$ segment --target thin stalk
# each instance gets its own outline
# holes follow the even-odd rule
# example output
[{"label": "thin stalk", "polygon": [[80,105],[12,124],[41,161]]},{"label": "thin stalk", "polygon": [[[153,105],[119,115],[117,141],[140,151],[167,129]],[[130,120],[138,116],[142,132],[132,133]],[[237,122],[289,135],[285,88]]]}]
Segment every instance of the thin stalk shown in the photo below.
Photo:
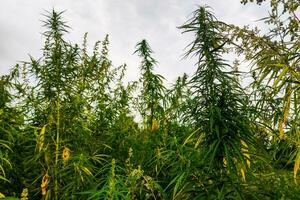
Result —
[{"label": "thin stalk", "polygon": [[58,200],[58,162],[59,154],[60,132],[59,130],[60,126],[60,102],[58,97],[57,104],[57,113],[56,130],[56,141],[55,158],[55,200]]}]

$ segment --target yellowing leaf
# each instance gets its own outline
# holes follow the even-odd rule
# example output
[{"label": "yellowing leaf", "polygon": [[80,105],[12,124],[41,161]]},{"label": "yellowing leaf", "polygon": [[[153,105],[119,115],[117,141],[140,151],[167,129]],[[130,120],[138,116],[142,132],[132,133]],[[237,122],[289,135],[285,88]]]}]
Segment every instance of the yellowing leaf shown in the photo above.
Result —
[{"label": "yellowing leaf", "polygon": [[246,159],[246,161],[249,168],[251,164],[250,160],[250,156],[248,146],[244,140],[241,140],[241,143],[243,147],[242,146],[242,150],[243,154]]},{"label": "yellowing leaf", "polygon": [[82,167],[82,169],[87,175],[92,176],[92,172],[86,167]]},{"label": "yellowing leaf", "polygon": [[42,149],[43,149],[45,136],[46,126],[47,125],[44,125],[41,130],[38,138],[38,146],[40,152]]},{"label": "yellowing leaf", "polygon": [[[247,143],[243,140],[241,140],[242,147],[241,150],[246,160],[247,165],[250,169],[251,161],[250,163],[250,158],[249,149]],[[243,181],[246,182],[246,165],[245,167],[244,163],[240,163],[239,165],[242,178]]]},{"label": "yellowing leaf", "polygon": [[69,160],[71,153],[70,149],[66,147],[65,146],[63,150],[62,157],[63,161],[65,161]]},{"label": "yellowing leaf", "polygon": [[43,197],[44,196],[45,196],[47,192],[47,188],[50,181],[49,177],[48,172],[46,172],[43,177],[42,179],[41,188]]},{"label": "yellowing leaf", "polygon": [[242,178],[245,183],[246,181],[245,171],[243,167],[241,167],[240,171],[241,169],[241,172]]},{"label": "yellowing leaf", "polygon": [[151,130],[152,132],[157,130],[158,128],[158,123],[156,119],[153,119],[152,122]]},{"label": "yellowing leaf", "polygon": [[5,195],[4,194],[0,192],[0,198],[5,198]]},{"label": "yellowing leaf", "polygon": [[227,167],[227,161],[225,157],[223,159],[223,163],[224,167]]},{"label": "yellowing leaf", "polygon": [[281,118],[278,125],[279,133],[279,138],[282,139],[284,138],[283,122],[283,121]]},{"label": "yellowing leaf", "polygon": [[300,150],[298,147],[298,152],[295,160],[294,169],[293,171],[295,183],[296,183],[297,174],[299,169],[300,163]]},{"label": "yellowing leaf", "polygon": [[204,133],[201,133],[196,142],[194,148],[197,148],[199,145],[200,144],[204,141],[205,136]]},{"label": "yellowing leaf", "polygon": [[286,66],[281,72],[274,82],[273,87],[276,87],[279,82],[282,78],[287,72],[289,68],[289,66]]},{"label": "yellowing leaf", "polygon": [[28,200],[28,189],[26,188],[25,187],[22,191],[21,196],[21,200]]},{"label": "yellowing leaf", "polygon": [[290,94],[287,98],[286,104],[285,108],[284,113],[283,123],[286,124],[290,108],[291,99],[291,95]]}]

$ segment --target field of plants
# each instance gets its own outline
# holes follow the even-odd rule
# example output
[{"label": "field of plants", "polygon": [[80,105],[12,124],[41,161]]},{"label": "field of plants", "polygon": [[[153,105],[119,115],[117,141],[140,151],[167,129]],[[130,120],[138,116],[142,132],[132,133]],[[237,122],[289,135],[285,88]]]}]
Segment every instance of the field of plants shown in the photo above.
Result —
[{"label": "field of plants", "polygon": [[[220,21],[213,15],[213,8],[199,6],[179,29],[183,33],[191,36],[184,53],[184,59],[195,58],[194,73],[190,76],[183,74],[169,87],[165,86],[165,78],[154,71],[159,66],[150,44],[145,40],[140,41],[132,51],[140,58],[140,78],[132,82],[125,81],[126,65],[115,66],[109,58],[109,36],[96,43],[90,52],[87,45],[88,35],[84,34],[82,44],[72,44],[64,39],[70,30],[63,17],[64,13],[52,9],[43,20],[47,30],[43,33],[44,43],[41,58],[30,57],[27,61],[16,64],[7,75],[0,76],[0,198],[7,199],[36,200],[83,199],[106,199],[110,200],[123,199],[170,199],[174,200],[211,199],[265,199],[273,200],[300,199],[300,179],[297,175],[300,164],[300,22],[299,18],[300,2],[296,0],[258,0],[242,0],[243,5],[265,3],[269,5],[263,27],[241,27]],[[229,52],[240,59],[232,64],[224,59]],[[248,77],[247,85],[240,83],[244,77]]]}]

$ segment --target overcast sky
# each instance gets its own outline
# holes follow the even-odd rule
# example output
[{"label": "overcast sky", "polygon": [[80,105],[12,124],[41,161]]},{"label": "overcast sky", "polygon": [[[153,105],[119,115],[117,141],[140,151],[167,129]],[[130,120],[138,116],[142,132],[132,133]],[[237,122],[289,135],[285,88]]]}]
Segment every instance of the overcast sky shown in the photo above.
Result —
[{"label": "overcast sky", "polygon": [[77,43],[81,44],[84,33],[88,32],[88,42],[91,46],[98,40],[102,40],[106,34],[110,34],[110,57],[116,67],[124,63],[128,65],[128,75],[127,79],[132,80],[138,79],[139,71],[139,59],[133,54],[136,43],[143,39],[147,39],[150,45],[155,52],[154,56],[159,63],[155,70],[167,78],[168,82],[173,82],[175,78],[184,72],[191,73],[195,70],[192,60],[182,60],[183,49],[192,39],[190,36],[181,34],[180,30],[176,28],[184,23],[188,18],[190,13],[196,9],[198,5],[207,5],[212,7],[214,13],[218,19],[230,23],[241,25],[254,24],[255,21],[267,15],[267,8],[254,5],[249,5],[245,6],[240,4],[240,0],[125,0],[15,0],[0,0],[0,74],[8,73],[9,69],[19,61],[28,60],[28,54],[32,55],[37,58],[41,55],[41,49],[43,45],[43,39],[41,35],[43,31],[41,19],[42,21],[45,17],[41,14],[45,14],[45,10],[55,9],[59,11],[66,10],[64,18],[72,28],[66,38],[73,43]]}]

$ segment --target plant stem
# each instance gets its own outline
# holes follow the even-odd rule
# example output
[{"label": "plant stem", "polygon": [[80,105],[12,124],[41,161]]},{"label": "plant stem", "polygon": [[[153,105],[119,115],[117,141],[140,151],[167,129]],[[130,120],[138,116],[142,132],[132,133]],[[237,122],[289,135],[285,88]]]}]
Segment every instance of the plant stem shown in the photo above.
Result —
[{"label": "plant stem", "polygon": [[58,200],[58,166],[59,150],[60,134],[59,127],[60,129],[60,102],[58,97],[57,104],[57,113],[56,130],[56,141],[55,158],[55,200]]}]

